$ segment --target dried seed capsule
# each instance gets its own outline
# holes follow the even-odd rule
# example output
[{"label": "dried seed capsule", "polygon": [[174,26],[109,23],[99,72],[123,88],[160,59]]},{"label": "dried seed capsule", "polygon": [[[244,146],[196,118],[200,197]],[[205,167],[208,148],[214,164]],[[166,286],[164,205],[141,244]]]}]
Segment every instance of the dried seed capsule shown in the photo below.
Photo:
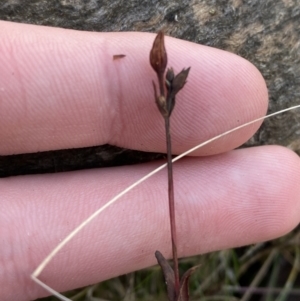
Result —
[{"label": "dried seed capsule", "polygon": [[160,95],[158,97],[157,92],[156,86],[153,80],[152,82],[154,90],[154,93],[155,101],[160,112],[164,118],[168,116],[168,112],[166,98],[164,96]]},{"label": "dried seed capsule", "polygon": [[163,117],[168,117],[169,115],[169,110],[168,110],[166,98],[163,96],[161,95],[156,98],[156,103],[160,112],[161,113]]},{"label": "dried seed capsule", "polygon": [[164,74],[167,64],[167,56],[164,43],[164,34],[161,30],[157,35],[154,41],[153,46],[150,52],[150,63],[153,69],[154,69],[158,76],[162,76]]}]

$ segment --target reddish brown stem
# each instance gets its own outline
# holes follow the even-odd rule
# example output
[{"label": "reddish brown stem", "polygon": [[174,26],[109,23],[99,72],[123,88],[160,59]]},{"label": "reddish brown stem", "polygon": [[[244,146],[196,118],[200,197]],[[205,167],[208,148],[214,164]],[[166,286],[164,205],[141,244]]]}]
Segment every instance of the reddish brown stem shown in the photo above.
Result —
[{"label": "reddish brown stem", "polygon": [[177,250],[177,241],[176,228],[175,213],[174,190],[173,181],[172,150],[171,146],[170,123],[170,116],[166,117],[165,118],[166,141],[167,143],[167,155],[168,177],[168,186],[169,208],[170,223],[171,235],[172,246],[173,260],[174,267],[175,287],[175,295],[178,296],[179,292],[179,285],[180,281],[179,276],[179,270]]}]

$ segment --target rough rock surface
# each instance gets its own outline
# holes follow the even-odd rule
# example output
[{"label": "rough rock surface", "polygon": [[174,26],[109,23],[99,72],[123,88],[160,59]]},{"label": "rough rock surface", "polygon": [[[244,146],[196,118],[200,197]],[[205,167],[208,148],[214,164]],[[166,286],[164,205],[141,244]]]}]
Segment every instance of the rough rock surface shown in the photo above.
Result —
[{"label": "rough rock surface", "polygon": [[[147,31],[156,32],[162,28],[171,36],[231,51],[249,60],[261,71],[268,85],[270,101],[269,112],[274,112],[300,103],[300,0],[183,0],[179,1],[171,0],[129,0],[125,1],[113,0],[109,1],[91,0],[62,0],[58,1],[36,0],[8,0],[0,2],[0,19],[18,22],[36,24],[91,31]],[[273,144],[279,144],[284,145],[300,153],[300,109],[283,114],[271,119],[267,120],[255,136],[246,145]],[[8,170],[9,162],[15,162],[13,158],[0,158],[0,176],[5,176],[16,173]],[[85,167],[77,161],[83,159],[79,153],[83,150],[78,150],[78,155],[72,156],[73,164],[64,170],[70,170]],[[94,158],[95,166],[98,166],[99,148],[97,148],[98,155]],[[50,156],[55,156],[55,152],[46,152],[46,160]],[[40,163],[40,169],[35,167],[35,172],[43,172],[43,167]],[[26,157],[22,162],[26,169]],[[131,162],[125,160],[124,164]],[[139,158],[144,156],[139,153]]]}]

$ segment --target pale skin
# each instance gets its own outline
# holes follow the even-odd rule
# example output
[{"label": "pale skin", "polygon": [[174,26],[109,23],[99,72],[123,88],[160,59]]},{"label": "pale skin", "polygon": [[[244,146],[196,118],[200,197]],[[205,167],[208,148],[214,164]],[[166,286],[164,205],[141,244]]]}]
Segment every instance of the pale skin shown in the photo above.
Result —
[{"label": "pale skin", "polygon": [[[4,22],[0,22],[0,155],[23,153],[109,144],[146,151],[165,152],[164,122],[155,105],[151,81],[157,77],[149,65],[149,54],[154,38],[154,34],[138,33],[90,33]],[[300,216],[300,158],[290,150],[277,146],[267,146],[231,151],[252,136],[259,125],[253,125],[213,143],[174,165],[175,195],[179,246],[178,250],[181,257],[269,240],[287,233],[298,224]],[[22,176],[0,179],[0,288],[0,300],[29,300],[44,296],[46,292],[30,279],[30,275],[47,254],[82,221],[116,194],[164,162],[153,162],[148,164],[45,175]],[[40,276],[47,284],[60,291],[94,283],[155,264],[154,252],[159,249],[167,258],[171,255],[167,199],[167,179],[166,169],[138,187],[102,214],[59,253]],[[208,138],[265,114],[268,100],[266,85],[258,70],[248,62],[234,54],[166,37],[166,46],[169,58],[168,66],[172,66],[176,71],[192,66],[187,84],[179,94],[171,120],[171,129],[174,154],[178,154]],[[113,61],[113,55],[126,54],[124,58]]]}]

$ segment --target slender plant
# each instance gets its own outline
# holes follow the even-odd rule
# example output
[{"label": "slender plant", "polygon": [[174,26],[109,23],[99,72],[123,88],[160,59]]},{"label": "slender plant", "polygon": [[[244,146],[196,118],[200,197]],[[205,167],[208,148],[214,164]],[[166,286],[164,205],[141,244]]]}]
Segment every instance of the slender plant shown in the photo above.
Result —
[{"label": "slender plant", "polygon": [[153,84],[155,101],[159,110],[165,121],[166,140],[167,152],[168,176],[168,188],[169,210],[171,237],[174,268],[172,269],[168,262],[160,252],[156,250],[155,255],[157,260],[162,269],[167,287],[168,300],[173,301],[188,301],[188,280],[191,274],[196,267],[189,269],[180,280],[179,271],[177,249],[176,223],[175,212],[174,189],[173,181],[172,154],[170,127],[170,117],[175,105],[175,99],[178,92],[184,87],[190,68],[184,69],[175,76],[173,68],[169,68],[165,74],[167,63],[167,55],[164,42],[164,34],[161,30],[157,35],[154,41],[153,46],[150,52],[150,63],[157,76],[159,89],[158,90],[153,80]]}]

